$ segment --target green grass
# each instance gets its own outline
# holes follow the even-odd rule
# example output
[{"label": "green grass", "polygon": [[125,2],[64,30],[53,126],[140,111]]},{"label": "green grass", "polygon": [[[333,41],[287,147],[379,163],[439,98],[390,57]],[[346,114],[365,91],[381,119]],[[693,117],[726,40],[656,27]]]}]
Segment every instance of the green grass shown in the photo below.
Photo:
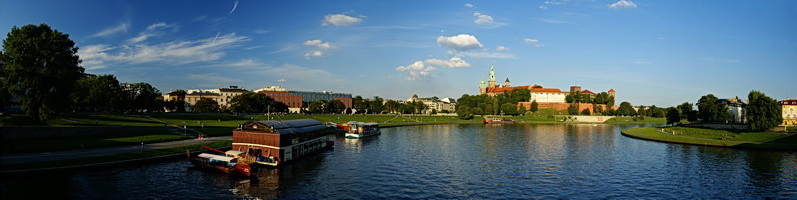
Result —
[{"label": "green grass", "polygon": [[140,144],[141,142],[148,143],[162,142],[186,139],[189,137],[174,134],[169,130],[164,129],[159,131],[140,133],[101,134],[94,135],[70,136],[46,138],[24,139],[4,139],[2,142],[2,154],[9,154],[30,153],[74,150],[84,148],[98,148]]},{"label": "green grass", "polygon": [[666,123],[666,118],[658,118],[648,117],[644,118],[632,117],[615,117],[603,122],[606,123],[658,123],[662,124]]},{"label": "green grass", "polygon": [[[797,135],[792,134],[774,133],[747,133],[732,137],[722,136],[721,135],[727,134],[721,130],[705,131],[707,130],[684,130],[684,133],[676,131],[678,134],[674,135],[657,131],[656,128],[635,128],[633,129],[626,129],[621,132],[625,135],[636,138],[657,141],[675,143],[715,146],[743,148],[767,149],[782,150],[797,150]],[[726,139],[716,139],[720,134],[719,138],[726,137]],[[733,137],[734,140],[728,139]]]},{"label": "green grass", "polygon": [[786,127],[787,131],[790,132],[797,132],[797,126],[790,126]]},{"label": "green grass", "polygon": [[74,127],[97,126],[163,126],[163,124],[152,120],[142,115],[71,115],[69,116],[64,116],[54,120],[50,120],[47,122],[50,126],[59,127]]},{"label": "green grass", "polygon": [[32,126],[49,126],[45,123],[36,121],[26,115],[22,114],[7,114],[3,115],[0,115],[0,127],[11,127]]},{"label": "green grass", "polygon": [[228,147],[231,146],[232,141],[227,141],[219,141],[208,143],[184,146],[164,149],[144,151],[119,154],[93,157],[71,159],[65,160],[31,163],[8,165],[0,165],[3,167],[0,167],[2,171],[28,169],[35,169],[57,167],[72,166],[89,164],[104,163],[129,160],[171,155],[185,154],[186,150],[193,151],[206,150],[199,146],[206,146],[214,148]]},{"label": "green grass", "polygon": [[563,110],[545,109],[539,109],[538,111],[534,112],[531,113],[534,115],[568,115],[568,111],[567,110]]},{"label": "green grass", "polygon": [[794,134],[771,132],[753,132],[739,131],[719,130],[702,128],[680,127],[670,127],[664,129],[670,133],[674,131],[679,135],[718,140],[743,141],[760,143],[778,140],[784,142],[797,144],[797,137],[790,137]]}]

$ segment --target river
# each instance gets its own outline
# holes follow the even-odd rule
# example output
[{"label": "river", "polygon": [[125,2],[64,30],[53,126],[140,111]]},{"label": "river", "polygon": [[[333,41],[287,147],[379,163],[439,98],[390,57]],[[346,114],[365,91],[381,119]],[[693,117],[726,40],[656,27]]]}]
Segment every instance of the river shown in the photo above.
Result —
[{"label": "river", "polygon": [[633,199],[645,198],[666,199],[797,199],[797,152],[744,150],[651,142],[622,136],[619,130],[650,125],[523,124],[509,125],[453,124],[383,128],[381,135],[358,140],[338,137],[334,148],[300,160],[278,169],[264,169],[259,171],[255,179],[238,178],[223,174],[193,169],[188,161],[178,158],[148,163],[134,164],[122,167],[42,174],[35,176],[18,176],[4,177],[2,181],[2,199],[58,198],[81,199],[361,199]]}]

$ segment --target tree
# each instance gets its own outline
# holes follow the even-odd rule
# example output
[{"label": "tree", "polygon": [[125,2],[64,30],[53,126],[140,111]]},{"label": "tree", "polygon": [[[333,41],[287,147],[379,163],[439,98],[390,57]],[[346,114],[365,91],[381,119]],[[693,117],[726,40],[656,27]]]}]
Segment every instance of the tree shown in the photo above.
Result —
[{"label": "tree", "polygon": [[192,107],[194,112],[205,113],[219,112],[220,108],[218,104],[215,100],[208,98],[200,98]]},{"label": "tree", "polygon": [[532,100],[530,111],[535,112],[537,112],[539,110],[539,106],[536,100],[534,100],[533,102]]},{"label": "tree", "polygon": [[469,120],[473,118],[473,113],[471,113],[471,108],[467,106],[463,106],[457,109],[457,115],[459,119],[465,120]]},{"label": "tree", "polygon": [[568,108],[568,114],[573,115],[577,115],[579,114],[578,107],[577,103],[571,103],[569,107]]},{"label": "tree", "polygon": [[325,106],[327,105],[327,101],[325,100],[315,100],[317,101],[312,101],[308,106],[308,112],[315,114],[325,113]]},{"label": "tree", "polygon": [[72,95],[72,99],[76,109],[82,111],[105,111],[120,110],[124,96],[118,80],[112,75],[103,75],[101,76],[91,76],[78,80],[76,86]]},{"label": "tree", "polygon": [[526,106],[519,106],[519,108],[517,110],[517,114],[522,115],[524,115],[527,111],[528,110],[524,107]]},{"label": "tree", "polygon": [[501,105],[501,112],[506,115],[517,115],[517,106],[514,104],[508,103],[504,103],[506,104]]},{"label": "tree", "polygon": [[718,102],[718,98],[711,94],[703,96],[699,99],[697,103],[698,109],[698,116],[702,121],[707,122],[723,122],[728,121],[731,117],[729,111],[728,113],[727,105]]},{"label": "tree", "polygon": [[593,104],[594,112],[596,114],[601,115],[599,114],[603,113],[603,105],[595,104]]},{"label": "tree", "polygon": [[11,96],[14,96],[28,116],[41,121],[51,119],[71,109],[70,101],[63,99],[70,96],[78,79],[83,74],[84,69],[77,65],[81,62],[77,54],[78,49],[68,35],[52,29],[46,24],[39,25],[26,25],[20,28],[14,26],[3,42],[3,52],[0,60],[5,66],[2,70],[2,84]]},{"label": "tree", "polygon": [[471,113],[474,115],[482,115],[482,116],[484,115],[484,111],[480,108],[478,107],[473,108],[471,109]]},{"label": "tree", "polygon": [[591,113],[589,109],[586,108],[582,110],[581,113],[583,115],[591,115]]},{"label": "tree", "polygon": [[368,100],[369,108],[371,113],[382,113],[385,109],[384,100],[381,98],[377,96],[374,96],[373,100],[369,101]]},{"label": "tree", "polygon": [[615,114],[617,115],[624,116],[633,116],[637,114],[635,110],[633,109],[632,105],[628,102],[621,102],[621,103],[618,109]]},{"label": "tree", "polygon": [[141,82],[139,83],[130,84],[126,83],[122,84],[123,88],[122,89],[126,96],[125,100],[129,102],[130,110],[134,112],[150,112],[155,111],[162,110],[162,105],[159,105],[157,100],[161,95],[160,91],[156,88],[145,82]]},{"label": "tree", "polygon": [[332,101],[327,101],[324,107],[325,111],[326,112],[335,114],[339,114],[343,112],[346,108],[345,104],[342,101],[338,100],[330,100]]},{"label": "tree", "polygon": [[679,109],[681,115],[680,118],[683,119],[688,119],[688,117],[689,113],[693,111],[693,104],[692,104],[688,102],[684,102],[683,104],[677,106],[677,109]]},{"label": "tree", "polygon": [[241,94],[234,97],[230,100],[230,111],[240,113],[256,113],[277,112],[275,113],[284,112],[288,112],[288,106],[281,102],[277,101],[265,94],[261,93],[245,92]]},{"label": "tree", "polygon": [[681,114],[679,109],[671,107],[667,109],[666,117],[668,125],[669,124],[673,124],[677,123],[681,121]]},{"label": "tree", "polygon": [[355,96],[352,100],[352,104],[353,108],[357,110],[357,113],[365,113],[366,111],[370,106],[368,101],[364,99],[360,96]]},{"label": "tree", "polygon": [[758,91],[753,90],[748,95],[748,100],[749,102],[746,108],[746,118],[751,130],[762,131],[767,130],[779,125],[782,121],[782,106],[775,100]]},{"label": "tree", "polygon": [[399,111],[401,107],[401,103],[397,102],[399,101],[391,100],[387,100],[384,105],[384,109],[388,112],[397,112]]}]

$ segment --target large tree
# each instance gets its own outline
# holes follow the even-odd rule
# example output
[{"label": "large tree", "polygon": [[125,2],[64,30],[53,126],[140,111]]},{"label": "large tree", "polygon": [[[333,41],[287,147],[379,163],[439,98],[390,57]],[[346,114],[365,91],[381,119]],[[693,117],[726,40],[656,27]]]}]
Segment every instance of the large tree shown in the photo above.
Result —
[{"label": "large tree", "polygon": [[628,102],[621,102],[619,107],[615,114],[617,115],[624,116],[633,116],[637,114],[635,110],[633,109],[632,105]]},{"label": "large tree", "polygon": [[109,111],[120,110],[123,102],[124,95],[118,80],[112,75],[104,75],[100,76],[91,76],[78,80],[74,92],[72,93],[72,97],[76,110],[85,111]]},{"label": "large tree", "polygon": [[515,104],[510,103],[506,103],[501,105],[501,113],[505,115],[516,115],[518,114],[517,105]]},{"label": "large tree", "polygon": [[259,93],[249,92],[246,92],[234,97],[230,100],[230,108],[229,108],[232,112],[243,113],[255,113],[278,112],[288,112],[288,106],[281,102],[278,102],[272,98],[265,94]]},{"label": "large tree", "polygon": [[372,113],[382,113],[385,109],[386,105],[382,103],[385,101],[381,98],[377,96],[374,96],[373,100],[367,101],[367,102],[369,105],[369,109],[368,111]]},{"label": "large tree", "polygon": [[711,94],[703,96],[699,99],[697,103],[698,109],[698,115],[700,119],[705,122],[725,122],[731,119],[731,117],[726,104],[718,102],[718,98]]},{"label": "large tree", "polygon": [[135,112],[148,112],[159,111],[163,109],[163,105],[159,105],[158,99],[161,95],[160,91],[156,88],[149,84],[144,82],[130,84],[126,83],[122,84],[123,90],[126,94],[126,100],[130,102],[129,105],[131,110]]},{"label": "large tree", "polygon": [[3,42],[3,52],[0,57],[0,63],[5,64],[0,80],[9,94],[14,96],[29,116],[37,120],[44,120],[51,119],[69,110],[71,101],[64,101],[64,97],[68,98],[72,92],[77,81],[84,71],[79,65],[80,61],[77,55],[78,49],[70,38],[68,34],[62,33],[45,24],[39,25],[26,25],[20,28],[14,26]]},{"label": "large tree", "polygon": [[535,99],[533,102],[532,100],[530,111],[533,112],[537,112],[539,109],[539,105]]},{"label": "large tree", "polygon": [[684,102],[683,104],[677,106],[678,111],[679,110],[681,119],[687,119],[689,114],[689,113],[693,111],[693,104],[692,104],[688,102]]},{"label": "large tree", "polygon": [[779,125],[782,121],[782,106],[775,100],[758,91],[753,90],[748,95],[749,102],[746,108],[746,118],[751,130],[764,131]]},{"label": "large tree", "polygon": [[680,109],[671,107],[667,109],[666,117],[668,125],[669,124],[674,124],[680,122],[682,118],[681,119]]},{"label": "large tree", "polygon": [[194,112],[205,113],[219,112],[220,111],[220,107],[218,103],[214,100],[209,98],[200,98],[192,107]]}]

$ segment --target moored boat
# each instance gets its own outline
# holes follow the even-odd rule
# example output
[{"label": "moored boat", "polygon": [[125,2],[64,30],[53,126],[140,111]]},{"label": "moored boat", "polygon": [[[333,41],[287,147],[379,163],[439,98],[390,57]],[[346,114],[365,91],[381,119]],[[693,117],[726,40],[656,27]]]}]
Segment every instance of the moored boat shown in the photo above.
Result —
[{"label": "moored boat", "polygon": [[318,121],[310,119],[300,119],[298,120],[274,121],[264,121],[248,122],[243,124],[237,129],[233,131],[233,150],[245,152],[245,157],[252,159],[257,164],[268,166],[279,166],[289,161],[295,160],[326,148],[331,148],[334,144],[334,128],[328,127]]},{"label": "moored boat", "polygon": [[379,129],[379,124],[377,123],[367,123],[361,122],[351,121],[347,123],[348,129],[346,129],[345,136],[347,138],[361,138],[369,136],[381,134],[381,132]]},{"label": "moored boat", "polygon": [[[201,169],[205,169],[218,171],[235,175],[245,176],[247,177],[252,175],[252,169],[250,165],[246,163],[242,162],[240,155],[244,152],[236,151],[228,151],[223,153],[227,155],[219,155],[207,153],[201,153],[197,155],[189,158],[190,162],[195,166]],[[211,149],[217,151],[219,150]]]},{"label": "moored boat", "polygon": [[509,119],[505,119],[498,117],[483,117],[485,118],[483,121],[484,124],[512,124],[517,123],[513,120]]}]

